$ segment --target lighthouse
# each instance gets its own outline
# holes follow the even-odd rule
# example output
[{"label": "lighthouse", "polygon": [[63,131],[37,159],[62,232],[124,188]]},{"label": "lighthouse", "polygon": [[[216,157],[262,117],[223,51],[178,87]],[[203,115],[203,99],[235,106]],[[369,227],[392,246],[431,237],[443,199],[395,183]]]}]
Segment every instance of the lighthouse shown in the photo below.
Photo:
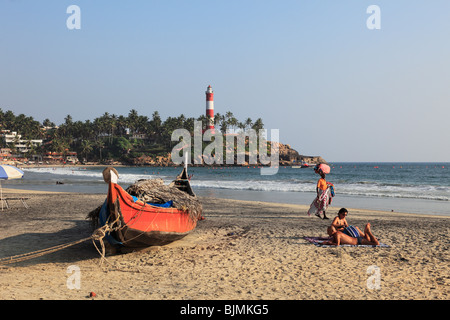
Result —
[{"label": "lighthouse", "polygon": [[206,129],[214,129],[214,94],[212,89],[210,85],[207,87],[206,96],[206,111],[207,125]]}]

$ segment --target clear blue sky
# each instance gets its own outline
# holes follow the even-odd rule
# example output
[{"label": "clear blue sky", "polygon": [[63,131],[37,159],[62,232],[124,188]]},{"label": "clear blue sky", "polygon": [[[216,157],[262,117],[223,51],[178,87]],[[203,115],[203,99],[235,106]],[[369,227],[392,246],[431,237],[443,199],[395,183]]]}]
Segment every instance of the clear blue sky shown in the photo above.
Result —
[{"label": "clear blue sky", "polygon": [[[48,118],[59,125],[69,113],[75,120],[93,119],[107,112],[126,116],[131,108],[148,117],[157,109],[163,117],[183,115],[197,117],[205,112],[205,88],[211,84],[215,92],[215,111],[222,113],[232,111],[239,120],[262,118],[267,128],[280,130],[280,140],[306,155],[320,155],[329,161],[450,161],[450,0],[417,1],[383,1],[375,0],[331,1],[244,0],[128,1],[0,0],[0,108],[32,116],[39,121]],[[366,26],[367,6],[377,4],[381,10],[381,30],[369,30]],[[81,8],[81,30],[70,30],[66,27],[67,7],[74,4]]]}]

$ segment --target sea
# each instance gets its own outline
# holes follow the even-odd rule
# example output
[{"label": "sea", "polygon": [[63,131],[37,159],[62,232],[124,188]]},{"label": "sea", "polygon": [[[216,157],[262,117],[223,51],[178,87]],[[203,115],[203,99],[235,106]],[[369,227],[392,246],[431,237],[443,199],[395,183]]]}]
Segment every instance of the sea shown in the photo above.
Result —
[{"label": "sea", "polygon": [[[351,208],[450,216],[450,163],[377,163],[344,162],[330,164],[331,171],[326,180],[334,184],[335,194],[331,206]],[[254,166],[247,167],[189,167],[188,172],[191,176],[191,185],[198,196],[215,197],[219,198],[310,205],[316,194],[315,187],[319,177],[311,168],[301,168],[281,165],[275,175],[261,175],[261,168]],[[2,182],[2,187],[32,190],[105,194],[106,198],[107,187],[102,175],[104,167],[90,166],[67,166],[63,167],[44,167],[22,168],[25,173],[21,180],[7,180]],[[119,171],[119,183],[125,188],[140,179],[162,178],[167,185],[181,172],[181,167],[120,167],[115,168]]]}]

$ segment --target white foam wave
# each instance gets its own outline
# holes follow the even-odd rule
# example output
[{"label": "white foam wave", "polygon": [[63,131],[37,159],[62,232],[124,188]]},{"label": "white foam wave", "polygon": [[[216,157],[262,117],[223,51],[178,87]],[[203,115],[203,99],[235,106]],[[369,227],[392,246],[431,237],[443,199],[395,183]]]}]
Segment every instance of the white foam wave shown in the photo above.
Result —
[{"label": "white foam wave", "polygon": [[[55,175],[56,177],[61,176],[68,179],[73,178],[83,178],[87,180],[99,181],[103,181],[102,171],[88,170],[80,168],[68,167],[57,167],[53,168],[47,167],[41,168],[27,168],[23,170],[26,172],[31,172],[41,174]],[[145,173],[134,174],[126,173],[119,173],[119,181],[123,183],[127,183],[131,184],[140,179],[147,179],[162,178],[164,181],[167,177]]]},{"label": "white foam wave", "polygon": [[[362,185],[355,184],[335,185],[336,195],[362,196],[371,197],[410,198],[433,200],[450,201],[450,188],[431,186],[381,186],[373,184],[366,184]],[[315,193],[315,184],[311,183],[303,183],[291,184],[283,182],[251,181],[191,181],[191,186],[199,188],[205,188],[254,191],[275,192],[311,192]]]}]

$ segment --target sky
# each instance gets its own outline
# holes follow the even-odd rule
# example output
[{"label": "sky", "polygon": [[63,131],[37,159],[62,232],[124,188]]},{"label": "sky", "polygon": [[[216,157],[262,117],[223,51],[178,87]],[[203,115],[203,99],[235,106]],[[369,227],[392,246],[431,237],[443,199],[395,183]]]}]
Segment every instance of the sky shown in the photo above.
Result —
[{"label": "sky", "polygon": [[[106,113],[126,116],[132,108],[149,117],[158,110],[163,120],[170,116],[197,117],[205,113],[205,90],[210,84],[215,92],[214,111],[223,114],[230,110],[239,120],[262,118],[267,131],[279,129],[280,142],[288,144],[302,155],[322,156],[328,162],[450,162],[450,40],[450,0],[419,1],[343,0],[302,1],[298,0],[208,0],[79,1],[51,0],[0,0],[0,108],[29,116],[41,122],[47,118],[59,125],[69,113],[75,121],[91,120]],[[68,29],[74,14],[66,9],[73,4],[80,8],[80,29]],[[368,29],[367,20],[380,22],[379,29]],[[376,4],[380,10],[377,16],[367,8]]]}]

